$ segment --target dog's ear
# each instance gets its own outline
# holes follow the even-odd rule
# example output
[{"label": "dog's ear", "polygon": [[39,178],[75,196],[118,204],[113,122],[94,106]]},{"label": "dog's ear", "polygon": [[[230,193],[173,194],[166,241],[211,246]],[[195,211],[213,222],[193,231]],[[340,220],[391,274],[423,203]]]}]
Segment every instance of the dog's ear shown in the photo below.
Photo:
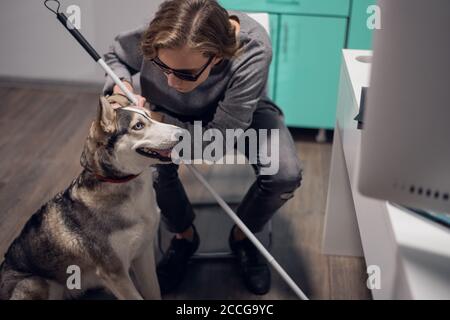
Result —
[{"label": "dog's ear", "polygon": [[115,130],[115,113],[114,109],[105,97],[100,97],[98,112],[98,123],[99,123],[102,130],[106,133],[113,133]]}]

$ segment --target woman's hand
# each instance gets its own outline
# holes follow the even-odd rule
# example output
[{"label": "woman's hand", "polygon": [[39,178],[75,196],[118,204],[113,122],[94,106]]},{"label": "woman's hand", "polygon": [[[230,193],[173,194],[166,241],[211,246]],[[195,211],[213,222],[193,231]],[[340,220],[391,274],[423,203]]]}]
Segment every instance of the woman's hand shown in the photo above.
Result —
[{"label": "woman's hand", "polygon": [[150,111],[150,115],[153,120],[160,122],[164,122],[164,114],[160,113],[161,112]]},{"label": "woman's hand", "polygon": [[[138,105],[136,106],[143,108],[146,102],[146,99],[140,95],[134,94],[134,95],[138,101]],[[125,95],[125,94],[120,88],[118,85],[115,85],[113,89],[113,93],[115,94],[117,93]],[[123,81],[124,85],[133,93],[134,93],[134,90],[132,86],[129,82],[125,81]]]},{"label": "woman's hand", "polygon": [[[163,122],[164,116],[164,114],[150,110],[150,115],[152,119],[159,122]],[[138,103],[138,107],[144,107],[146,100],[144,97],[135,94],[136,99],[137,97]],[[113,89],[113,93],[124,94],[118,85],[115,85]],[[124,85],[134,94],[134,90],[132,86],[129,82],[125,81],[123,81]],[[115,106],[115,105],[112,107],[117,108],[115,107],[120,107],[119,105]]]}]

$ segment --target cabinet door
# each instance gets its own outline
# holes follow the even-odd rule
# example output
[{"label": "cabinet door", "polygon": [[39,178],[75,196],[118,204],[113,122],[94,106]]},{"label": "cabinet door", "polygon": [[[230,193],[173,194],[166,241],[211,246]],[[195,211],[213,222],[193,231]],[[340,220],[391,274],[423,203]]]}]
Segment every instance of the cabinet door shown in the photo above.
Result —
[{"label": "cabinet door", "polygon": [[279,20],[280,16],[277,14],[270,14],[270,35],[272,46],[272,61],[270,66],[270,70],[268,82],[268,96],[273,100],[275,99],[276,77],[277,72],[278,50],[278,39],[279,31],[278,33]]},{"label": "cabinet door", "polygon": [[244,11],[260,11],[272,13],[300,14],[309,15],[345,16],[346,18],[349,14],[350,8],[350,0],[249,0],[245,1],[241,0],[219,0],[219,3],[228,9]]},{"label": "cabinet door", "polygon": [[376,0],[359,0],[357,1],[353,1],[350,20],[349,29],[348,40],[347,47],[353,49],[370,49],[372,42],[372,30],[369,29],[367,25],[367,21],[371,15],[367,11],[368,7],[376,3]]},{"label": "cabinet door", "polygon": [[341,51],[344,46],[347,20],[343,18],[300,16],[296,15],[281,15],[280,22],[278,56],[277,77],[275,95],[275,101],[284,111],[286,118],[286,122],[289,126],[311,128],[334,128],[341,55]]}]

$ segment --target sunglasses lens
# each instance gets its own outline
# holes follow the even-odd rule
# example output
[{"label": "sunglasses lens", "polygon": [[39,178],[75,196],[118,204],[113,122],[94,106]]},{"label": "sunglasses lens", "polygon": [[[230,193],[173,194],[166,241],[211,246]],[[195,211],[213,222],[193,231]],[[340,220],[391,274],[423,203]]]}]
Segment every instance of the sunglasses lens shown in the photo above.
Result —
[{"label": "sunglasses lens", "polygon": [[186,74],[175,72],[174,71],[174,75],[180,79],[182,80],[189,81],[195,81],[198,79],[193,75]]},{"label": "sunglasses lens", "polygon": [[169,68],[165,65],[158,59],[152,59],[152,62],[158,67],[166,74],[168,75],[172,73],[178,78],[182,80],[193,82],[197,81],[200,76],[210,63],[211,62],[213,57],[212,56],[209,60],[197,75],[190,74],[179,72],[175,70]]}]

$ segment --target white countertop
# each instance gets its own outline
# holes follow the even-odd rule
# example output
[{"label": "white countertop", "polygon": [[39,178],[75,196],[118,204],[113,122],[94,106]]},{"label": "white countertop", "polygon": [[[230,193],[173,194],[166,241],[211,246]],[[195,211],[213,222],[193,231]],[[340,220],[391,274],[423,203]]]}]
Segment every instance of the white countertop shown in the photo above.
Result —
[{"label": "white countertop", "polygon": [[371,65],[370,63],[372,55],[372,51],[368,50],[358,50],[344,49],[342,51],[344,60],[347,66],[348,75],[351,80],[354,96],[356,100],[358,106],[359,106],[362,87],[368,87],[370,80],[370,69]]},{"label": "white countertop", "polygon": [[398,208],[388,203],[387,206],[393,230],[394,235],[398,244],[398,249],[406,276],[410,291],[414,299],[450,299],[450,230],[438,224],[426,219]]}]

